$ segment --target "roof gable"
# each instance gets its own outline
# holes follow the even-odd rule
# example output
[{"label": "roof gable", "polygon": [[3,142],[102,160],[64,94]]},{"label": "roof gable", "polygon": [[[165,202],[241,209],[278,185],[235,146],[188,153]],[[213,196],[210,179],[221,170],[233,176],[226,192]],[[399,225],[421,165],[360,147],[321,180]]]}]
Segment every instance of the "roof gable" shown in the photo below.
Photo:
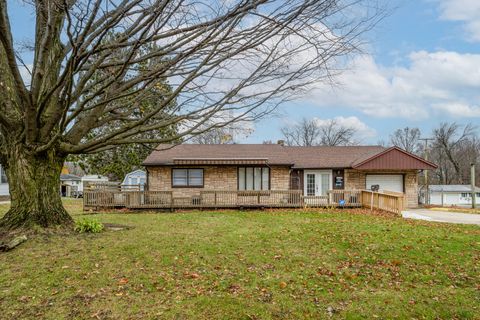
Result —
[{"label": "roof gable", "polygon": [[436,165],[415,155],[397,147],[391,147],[367,159],[352,165],[353,168],[358,169],[366,169],[387,170],[391,169],[402,170],[418,170],[437,169]]}]

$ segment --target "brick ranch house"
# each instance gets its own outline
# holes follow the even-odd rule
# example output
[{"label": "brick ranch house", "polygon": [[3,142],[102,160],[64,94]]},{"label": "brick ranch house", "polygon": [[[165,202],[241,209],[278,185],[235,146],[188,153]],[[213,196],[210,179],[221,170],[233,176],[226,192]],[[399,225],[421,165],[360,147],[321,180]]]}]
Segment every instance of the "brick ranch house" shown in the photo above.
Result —
[{"label": "brick ranch house", "polygon": [[174,197],[194,197],[199,195],[200,191],[217,190],[302,190],[305,196],[325,196],[329,190],[369,190],[372,185],[380,185],[380,191],[400,192],[405,194],[407,207],[416,207],[418,203],[418,175],[421,170],[435,169],[436,165],[396,147],[386,148],[380,146],[298,147],[284,146],[280,144],[246,144],[214,145],[183,144],[175,146],[162,144],[143,161],[147,174],[147,188],[151,191],[171,191]]}]

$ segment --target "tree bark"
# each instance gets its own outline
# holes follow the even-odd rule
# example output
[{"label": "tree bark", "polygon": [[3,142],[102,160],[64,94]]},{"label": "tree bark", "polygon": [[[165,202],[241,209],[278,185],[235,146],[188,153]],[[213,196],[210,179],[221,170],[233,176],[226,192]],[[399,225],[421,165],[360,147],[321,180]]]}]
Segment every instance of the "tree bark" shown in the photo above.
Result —
[{"label": "tree bark", "polygon": [[64,208],[62,203],[59,189],[60,187],[60,176],[65,156],[57,154],[54,150],[50,150],[41,154],[33,155],[21,146],[16,145],[11,147],[7,152],[7,157],[3,160],[9,184],[11,199],[11,208],[0,221],[0,227],[9,230],[23,228],[31,228],[35,226],[39,226],[43,228],[57,226],[70,227],[74,221]]}]

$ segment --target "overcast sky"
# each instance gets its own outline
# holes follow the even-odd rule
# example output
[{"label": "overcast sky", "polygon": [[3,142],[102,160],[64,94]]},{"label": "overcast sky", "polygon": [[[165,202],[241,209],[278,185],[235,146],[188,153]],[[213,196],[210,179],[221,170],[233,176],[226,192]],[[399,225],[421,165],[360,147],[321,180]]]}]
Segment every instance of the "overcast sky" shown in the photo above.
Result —
[{"label": "overcast sky", "polygon": [[[480,124],[480,0],[384,0],[397,8],[368,35],[369,45],[367,54],[353,58],[352,66],[337,79],[339,85],[319,87],[301,100],[286,104],[278,110],[278,114],[255,124],[253,133],[246,138],[238,138],[239,143],[257,143],[267,140],[275,141],[281,138],[280,128],[303,118],[333,119],[359,129],[362,144],[374,144],[381,140],[386,140],[393,130],[407,126],[418,127],[428,136],[431,128],[443,121]],[[31,39],[33,35],[34,16],[17,0],[13,0],[14,5],[10,7],[16,40]],[[30,53],[23,53],[24,58],[28,64],[32,57]]]},{"label": "overcast sky", "polygon": [[399,7],[368,35],[370,45],[369,54],[355,58],[353,67],[338,79],[340,85],[334,88],[328,87],[320,88],[303,100],[283,106],[278,117],[273,117],[255,125],[255,131],[250,137],[239,142],[260,142],[264,140],[276,140],[281,138],[279,128],[302,118],[337,119],[341,122],[357,127],[361,132],[364,144],[374,144],[381,140],[388,140],[388,136],[394,129],[409,126],[420,127],[427,137],[431,128],[443,121],[480,124],[480,0],[401,0],[394,3]]}]

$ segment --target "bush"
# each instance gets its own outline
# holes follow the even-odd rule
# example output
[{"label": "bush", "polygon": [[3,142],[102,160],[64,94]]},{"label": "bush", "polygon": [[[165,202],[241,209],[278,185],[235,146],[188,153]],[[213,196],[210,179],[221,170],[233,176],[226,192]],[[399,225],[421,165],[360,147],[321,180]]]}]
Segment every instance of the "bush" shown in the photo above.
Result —
[{"label": "bush", "polygon": [[96,220],[92,219],[82,219],[84,220],[80,220],[76,221],[75,231],[79,232],[80,233],[98,233],[104,230],[104,228],[103,224]]}]

